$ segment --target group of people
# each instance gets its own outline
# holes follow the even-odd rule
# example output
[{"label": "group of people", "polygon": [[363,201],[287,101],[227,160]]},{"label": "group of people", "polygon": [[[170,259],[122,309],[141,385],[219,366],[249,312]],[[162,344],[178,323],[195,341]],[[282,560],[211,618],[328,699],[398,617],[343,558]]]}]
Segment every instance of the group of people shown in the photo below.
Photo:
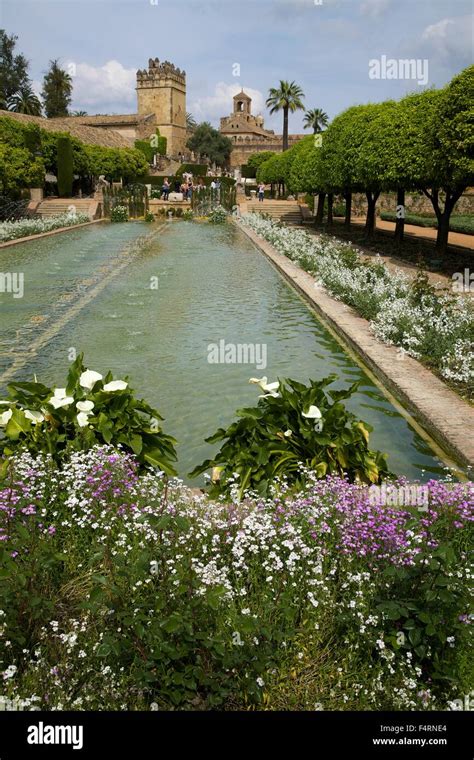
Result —
[{"label": "group of people", "polygon": [[[192,174],[184,173],[182,183],[179,179],[174,182],[174,192],[183,194],[183,199],[187,200],[191,200],[194,191],[199,191],[206,188],[206,186],[200,178],[194,185]],[[169,179],[165,177],[161,190],[161,199],[167,201],[169,200],[169,195],[171,191],[171,185]],[[219,195],[221,186],[220,180],[218,179],[212,181],[210,185],[211,191],[217,196]]]}]

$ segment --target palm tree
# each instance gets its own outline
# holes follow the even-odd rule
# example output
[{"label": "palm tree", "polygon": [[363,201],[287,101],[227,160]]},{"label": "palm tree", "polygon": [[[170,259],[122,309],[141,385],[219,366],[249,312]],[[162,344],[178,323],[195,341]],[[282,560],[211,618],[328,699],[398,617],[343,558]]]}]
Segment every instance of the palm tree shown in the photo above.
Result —
[{"label": "palm tree", "polygon": [[195,130],[197,126],[197,123],[192,113],[188,112],[186,114],[186,129],[191,132]]},{"label": "palm tree", "polygon": [[88,114],[86,111],[82,110],[77,110],[72,112],[72,116],[81,117],[88,116]]},{"label": "palm tree", "polygon": [[42,106],[40,100],[34,92],[30,84],[26,83],[8,100],[8,110],[13,112],[26,114],[36,116],[41,116],[42,110]]},{"label": "palm tree", "polygon": [[288,149],[288,117],[289,111],[294,112],[299,109],[305,109],[301,99],[304,98],[304,94],[299,86],[294,82],[290,83],[281,79],[278,88],[270,88],[269,95],[266,102],[266,106],[270,109],[270,115],[283,109],[283,150]]},{"label": "palm tree", "polygon": [[329,119],[327,114],[323,110],[318,108],[315,108],[310,110],[306,111],[304,119],[304,129],[312,128],[314,134],[322,132],[323,128],[328,126]]}]

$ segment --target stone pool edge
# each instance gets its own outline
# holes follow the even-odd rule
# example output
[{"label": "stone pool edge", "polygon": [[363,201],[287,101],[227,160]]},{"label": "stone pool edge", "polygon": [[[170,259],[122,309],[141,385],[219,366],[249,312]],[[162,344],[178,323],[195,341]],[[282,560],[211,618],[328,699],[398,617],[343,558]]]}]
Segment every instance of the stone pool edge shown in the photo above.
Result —
[{"label": "stone pool edge", "polygon": [[273,246],[234,218],[234,223],[274,265],[289,282],[311,305],[320,317],[343,339],[407,409],[441,447],[463,467],[474,467],[474,434],[471,441],[465,431],[474,430],[474,409],[459,397],[417,360],[405,355],[401,361],[396,347],[383,344],[372,334],[368,321],[361,317],[350,307],[335,299],[320,285],[315,286],[314,278],[282,254],[278,253]]},{"label": "stone pool edge", "polygon": [[45,232],[19,238],[1,243],[0,244],[0,249],[6,248],[14,245],[39,239],[64,232],[78,229],[90,225],[108,221],[106,218],[99,219],[59,228]]}]

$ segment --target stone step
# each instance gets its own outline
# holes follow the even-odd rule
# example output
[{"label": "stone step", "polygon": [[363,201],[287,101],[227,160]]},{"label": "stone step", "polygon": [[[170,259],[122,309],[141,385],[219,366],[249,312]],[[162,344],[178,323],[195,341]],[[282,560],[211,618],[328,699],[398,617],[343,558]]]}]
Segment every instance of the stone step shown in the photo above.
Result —
[{"label": "stone step", "polygon": [[55,216],[69,212],[73,206],[77,213],[86,214],[92,219],[97,217],[100,213],[99,202],[94,199],[81,199],[72,198],[68,199],[46,199],[40,202],[35,209],[35,213],[42,217],[46,217]]}]

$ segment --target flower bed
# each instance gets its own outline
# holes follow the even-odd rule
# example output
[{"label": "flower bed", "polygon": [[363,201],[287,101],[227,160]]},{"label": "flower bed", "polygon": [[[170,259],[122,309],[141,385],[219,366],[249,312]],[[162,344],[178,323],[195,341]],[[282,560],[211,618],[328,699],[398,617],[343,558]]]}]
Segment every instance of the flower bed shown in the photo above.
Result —
[{"label": "flower bed", "polygon": [[72,226],[90,221],[89,216],[85,214],[75,214],[67,213],[45,218],[38,217],[26,218],[14,221],[0,222],[0,243],[32,235],[48,232],[59,228]]},{"label": "flower bed", "polygon": [[468,692],[472,665],[469,636],[467,553],[472,535],[474,485],[429,482],[425,508],[378,506],[367,489],[335,477],[319,480],[309,476],[303,491],[291,494],[281,484],[268,500],[247,497],[243,502],[210,502],[204,497],[193,497],[178,481],[168,481],[151,471],[140,476],[136,458],[107,446],[73,454],[59,469],[47,455],[16,454],[10,461],[9,476],[0,486],[0,651],[4,698],[14,700],[19,709],[247,709],[250,704],[271,709],[447,709]]},{"label": "flower bed", "polygon": [[376,336],[386,344],[398,346],[401,351],[423,362],[464,394],[472,396],[474,388],[474,303],[468,298],[447,294],[438,294],[422,274],[412,281],[401,273],[393,274],[381,263],[365,262],[351,245],[325,235],[316,237],[303,230],[291,229],[258,215],[248,214],[241,221],[274,246],[276,250],[289,258],[317,278],[333,297],[351,306],[362,316],[369,320]]}]

